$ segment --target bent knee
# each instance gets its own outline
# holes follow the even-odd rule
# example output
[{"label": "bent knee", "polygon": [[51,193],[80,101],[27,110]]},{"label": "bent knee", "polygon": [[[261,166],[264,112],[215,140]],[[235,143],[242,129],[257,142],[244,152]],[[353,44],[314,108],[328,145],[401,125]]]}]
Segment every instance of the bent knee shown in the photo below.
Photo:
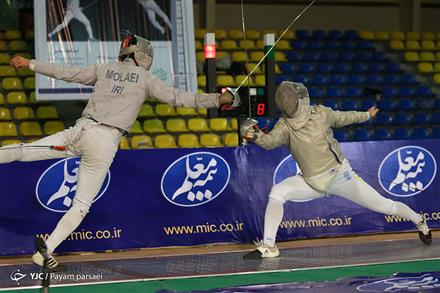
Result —
[{"label": "bent knee", "polygon": [[285,191],[277,185],[274,185],[271,189],[271,191],[269,195],[269,198],[272,199],[285,203],[287,200],[287,195]]},{"label": "bent knee", "polygon": [[72,209],[73,209],[78,212],[79,212],[80,216],[83,218],[87,215],[90,209],[91,204],[84,203],[74,199],[71,210]]}]

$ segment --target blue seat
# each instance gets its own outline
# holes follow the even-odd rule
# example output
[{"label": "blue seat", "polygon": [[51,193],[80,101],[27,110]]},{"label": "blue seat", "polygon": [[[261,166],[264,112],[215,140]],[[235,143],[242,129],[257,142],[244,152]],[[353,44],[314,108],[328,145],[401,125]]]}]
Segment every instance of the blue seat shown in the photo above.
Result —
[{"label": "blue seat", "polygon": [[413,132],[411,137],[415,139],[427,139],[432,137],[432,133],[431,129],[422,127],[420,128],[415,128],[414,127]]},{"label": "blue seat", "polygon": [[301,62],[305,60],[305,54],[302,52],[294,51],[290,51],[292,52],[286,52],[285,55],[288,61],[291,62]]},{"label": "blue seat", "polygon": [[431,99],[418,99],[417,102],[417,108],[420,109],[428,110],[435,109],[435,100]]},{"label": "blue seat", "polygon": [[340,107],[340,105],[338,101],[330,99],[328,99],[324,101],[323,105],[330,108],[335,109],[333,110],[338,110]]},{"label": "blue seat", "polygon": [[351,66],[347,63],[336,63],[334,67],[334,71],[336,72],[343,73],[349,71],[350,67]]},{"label": "blue seat", "polygon": [[345,99],[342,103],[342,107],[341,107],[343,111],[355,111],[360,109],[361,105],[362,104],[358,101]]},{"label": "blue seat", "polygon": [[373,121],[374,124],[379,125],[388,125],[392,124],[394,115],[391,114],[386,112],[379,112],[376,116]]},{"label": "blue seat", "polygon": [[332,74],[334,75],[330,75],[330,83],[336,85],[338,85],[347,83],[347,79],[348,79],[346,75],[338,74]]},{"label": "blue seat", "polygon": [[321,55],[322,55],[320,51],[316,51],[312,50],[307,52],[306,52],[304,56],[304,60],[310,62],[315,62],[321,60]]},{"label": "blue seat", "polygon": [[405,112],[399,112],[394,115],[393,122],[394,125],[408,125],[412,123],[413,118],[412,114]]},{"label": "blue seat", "polygon": [[309,96],[313,98],[321,98],[325,96],[324,90],[318,87],[312,86],[308,88]]},{"label": "blue seat", "polygon": [[331,39],[342,39],[344,35],[342,31],[338,30],[330,30],[328,33],[328,38]]},{"label": "blue seat", "polygon": [[434,112],[432,115],[432,123],[436,124],[440,124],[440,112]]},{"label": "blue seat", "polygon": [[400,64],[398,63],[391,62],[386,65],[386,71],[391,73],[395,73],[400,72],[401,68],[400,70]]},{"label": "blue seat", "polygon": [[[382,61],[386,60],[386,58],[384,52],[380,51],[377,51],[373,52],[373,58],[371,58],[375,61]],[[388,67],[387,70],[388,72]]]},{"label": "blue seat", "polygon": [[396,100],[388,99],[383,99],[378,106],[379,106],[380,109],[384,111],[393,111],[397,109],[398,103]]},{"label": "blue seat", "polygon": [[354,140],[359,141],[364,141],[371,140],[372,138],[372,131],[370,131],[364,128],[356,128],[354,131]]},{"label": "blue seat", "polygon": [[276,79],[276,83],[277,85],[281,84],[281,82],[289,80],[289,77],[285,75],[277,75]]},{"label": "blue seat", "polygon": [[367,99],[369,100],[363,100],[362,103],[361,108],[364,112],[365,111],[374,106],[376,106],[376,102],[373,100]]},{"label": "blue seat", "polygon": [[431,122],[432,115],[424,112],[417,112],[414,114],[414,118],[413,123],[419,125],[430,124]]},{"label": "blue seat", "polygon": [[356,54],[354,52],[346,51],[340,51],[339,54],[338,60],[345,62],[350,62],[356,59]]},{"label": "blue seat", "polygon": [[321,60],[323,61],[330,62],[336,61],[338,58],[338,54],[337,52],[329,51],[323,51],[321,56]]},{"label": "blue seat", "polygon": [[428,86],[419,86],[418,88],[417,86],[416,94],[419,96],[424,97],[428,97],[433,96],[433,94],[431,88]]},{"label": "blue seat", "polygon": [[436,99],[435,100],[434,105],[434,109],[439,110],[440,110],[440,99],[438,98]]},{"label": "blue seat", "polygon": [[319,63],[317,66],[317,71],[323,73],[328,73],[333,71],[333,64],[331,63]]},{"label": "blue seat", "polygon": [[368,68],[366,64],[364,63],[353,63],[350,69],[351,72],[362,73],[366,72]]},{"label": "blue seat", "polygon": [[362,90],[360,88],[356,87],[348,87],[346,90],[346,96],[349,98],[356,98],[362,96]]},{"label": "blue seat", "polygon": [[405,127],[400,127],[395,129],[393,138],[399,140],[403,140],[408,139],[410,138],[412,134],[412,130]]},{"label": "blue seat", "polygon": [[367,75],[367,80],[366,82],[371,85],[381,84],[383,81],[383,77],[381,75],[375,74],[371,74]]},{"label": "blue seat", "polygon": [[308,84],[310,82],[310,78],[306,75],[298,74],[293,77],[293,81],[296,82],[302,83],[304,84]]},{"label": "blue seat", "polygon": [[366,62],[364,61],[369,61],[373,59],[373,53],[368,51],[360,51],[356,53],[356,57],[355,60],[361,61]]},{"label": "blue seat", "polygon": [[327,76],[326,75],[318,74],[317,75],[313,75],[311,81],[313,84],[317,84],[322,85],[327,84],[329,81]]},{"label": "blue seat", "polygon": [[310,73],[314,71],[315,69],[313,64],[311,63],[301,63],[298,68],[298,72],[305,73]]},{"label": "blue seat", "polygon": [[306,48],[309,49],[320,49],[324,47],[324,41],[318,40],[309,40],[307,43]]},{"label": "blue seat", "polygon": [[297,66],[295,65],[297,64],[284,62],[279,64],[280,68],[283,73],[292,73],[296,71],[297,70]]},{"label": "blue seat", "polygon": [[368,72],[374,72],[378,73],[384,71],[385,71],[386,67],[387,66],[383,63],[370,63],[368,66]]},{"label": "blue seat", "polygon": [[384,86],[382,92],[383,97],[396,97],[398,94],[398,88],[390,86]]},{"label": "blue seat", "polygon": [[295,34],[298,39],[309,39],[311,36],[310,32],[306,30],[297,30],[295,33]]},{"label": "blue seat", "polygon": [[401,110],[412,110],[416,109],[417,104],[415,100],[407,99],[400,99],[399,102],[398,108]]},{"label": "blue seat", "polygon": [[342,90],[340,88],[334,87],[331,87],[327,88],[326,96],[329,98],[335,98],[342,97],[343,95]]},{"label": "blue seat", "polygon": [[401,83],[412,84],[417,83],[416,77],[411,74],[406,73],[401,75]]},{"label": "blue seat", "polygon": [[352,74],[348,76],[348,78],[347,82],[350,84],[355,84],[359,85],[360,84],[364,84],[366,81],[366,77],[364,75],[358,74]]},{"label": "blue seat", "polygon": [[330,40],[324,43],[324,49],[329,50],[335,50],[344,49],[342,48],[341,48],[343,44],[341,41],[337,40]]},{"label": "blue seat", "polygon": [[383,78],[383,82],[387,84],[392,84],[399,83],[400,81],[400,75],[398,74],[385,74]]},{"label": "blue seat", "polygon": [[323,39],[327,38],[327,32],[323,30],[313,30],[312,33],[311,37],[314,39]]},{"label": "blue seat", "polygon": [[440,138],[440,127],[433,127],[432,134],[433,138]]},{"label": "blue seat", "polygon": [[341,47],[341,49],[349,50],[353,50],[358,49],[358,45],[357,41],[351,40],[347,40],[349,41],[343,41],[343,43]]},{"label": "blue seat", "polygon": [[359,40],[358,43],[358,48],[364,50],[369,50],[374,48],[373,43],[367,40]]},{"label": "blue seat", "polygon": [[374,136],[375,140],[388,140],[392,139],[393,135],[393,131],[391,129],[387,128],[376,128],[374,132]]},{"label": "blue seat", "polygon": [[349,134],[345,131],[337,129],[335,129],[334,131],[333,129],[334,136],[336,140],[341,142],[348,141],[349,139]]},{"label": "blue seat", "polygon": [[410,97],[415,95],[415,89],[411,86],[403,86],[399,87],[399,96],[402,97]]},{"label": "blue seat", "polygon": [[305,49],[307,45],[307,41],[299,39],[295,40],[294,39],[291,43],[292,48],[297,50],[301,50]]},{"label": "blue seat", "polygon": [[344,34],[344,38],[348,39],[355,40],[359,39],[359,36],[357,31],[353,30],[346,30]]}]

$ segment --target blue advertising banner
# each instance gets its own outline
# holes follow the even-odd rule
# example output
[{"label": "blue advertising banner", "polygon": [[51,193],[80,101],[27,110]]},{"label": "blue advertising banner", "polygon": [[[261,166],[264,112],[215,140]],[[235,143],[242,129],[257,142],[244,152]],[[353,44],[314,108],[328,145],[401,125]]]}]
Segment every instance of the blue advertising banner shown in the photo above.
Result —
[{"label": "blue advertising banner", "polygon": [[[254,145],[233,148],[187,149],[160,149],[119,151],[103,185],[89,213],[80,226],[62,243],[56,252],[92,251],[167,246],[179,246],[226,242],[249,242],[262,237],[265,208],[272,185],[301,172],[285,146],[268,152]],[[0,165],[0,255],[16,255],[33,253],[34,236],[48,237],[58,221],[70,207],[76,189],[79,158],[22,163],[18,162]],[[440,157],[440,140],[418,140],[412,141],[361,142],[343,143],[341,147],[354,170],[385,197],[404,202],[427,219],[431,228],[440,228],[440,181],[437,175],[437,161]],[[328,196],[323,198],[307,201],[286,203],[284,217],[278,233],[278,240],[414,230],[413,222],[394,216],[383,215],[366,209],[345,199],[335,196]]]}]

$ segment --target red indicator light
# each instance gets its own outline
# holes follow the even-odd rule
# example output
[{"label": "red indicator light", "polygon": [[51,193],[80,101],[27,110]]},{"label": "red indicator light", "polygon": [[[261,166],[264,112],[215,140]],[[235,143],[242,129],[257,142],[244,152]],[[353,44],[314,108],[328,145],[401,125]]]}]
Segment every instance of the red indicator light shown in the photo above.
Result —
[{"label": "red indicator light", "polygon": [[205,59],[211,59],[216,58],[216,46],[214,45],[205,45],[204,50],[204,55]]}]

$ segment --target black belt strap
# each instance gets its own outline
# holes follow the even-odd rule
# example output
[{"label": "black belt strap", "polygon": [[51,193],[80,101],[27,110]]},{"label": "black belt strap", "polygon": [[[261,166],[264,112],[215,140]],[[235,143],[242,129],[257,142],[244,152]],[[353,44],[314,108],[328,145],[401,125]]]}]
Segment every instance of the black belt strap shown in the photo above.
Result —
[{"label": "black belt strap", "polygon": [[97,120],[91,117],[86,117],[89,119],[99,124],[100,125],[102,125],[108,127],[117,129],[118,131],[122,133],[123,136],[125,136],[129,133],[128,132],[120,128],[104,123],[100,122]]}]

